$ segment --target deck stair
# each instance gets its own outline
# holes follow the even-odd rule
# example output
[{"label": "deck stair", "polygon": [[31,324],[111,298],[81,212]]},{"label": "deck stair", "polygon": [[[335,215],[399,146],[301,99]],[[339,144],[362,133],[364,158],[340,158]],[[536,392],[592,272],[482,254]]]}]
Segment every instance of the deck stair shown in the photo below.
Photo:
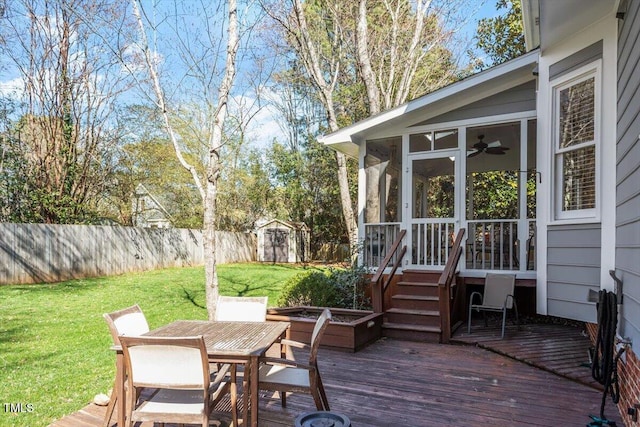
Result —
[{"label": "deck stair", "polygon": [[382,331],[383,336],[414,341],[440,342],[441,332],[441,323],[439,307],[439,297],[438,282],[441,272],[437,271],[405,270],[401,278],[391,290],[390,304],[385,310]]}]

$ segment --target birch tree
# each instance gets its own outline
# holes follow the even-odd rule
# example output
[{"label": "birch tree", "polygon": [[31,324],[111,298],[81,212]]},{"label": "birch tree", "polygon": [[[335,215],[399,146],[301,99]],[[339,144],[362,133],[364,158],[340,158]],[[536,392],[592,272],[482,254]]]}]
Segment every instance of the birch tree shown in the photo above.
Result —
[{"label": "birch tree", "polygon": [[377,0],[358,0],[355,38],[357,65],[366,91],[370,115],[402,104],[412,97],[418,96],[452,82],[457,76],[456,60],[450,50],[446,48],[463,22],[460,18],[455,16],[456,10],[469,10],[465,5],[466,1],[460,0],[445,2],[436,2],[432,0]]},{"label": "birch tree", "polygon": [[[286,0],[264,6],[272,18],[284,29],[286,39],[312,82],[325,109],[329,131],[334,132],[338,127],[362,118],[356,115],[340,119],[339,111],[361,104],[359,97],[363,96],[367,109],[365,117],[404,103],[409,97],[419,95],[451,82],[457,74],[457,67],[452,54],[445,46],[461,23],[454,15],[461,12],[467,0],[446,1],[424,0],[360,0],[356,3],[331,0],[302,1],[298,0]],[[343,212],[352,248],[357,247],[357,227],[350,195],[345,155],[337,152],[336,156]]]},{"label": "birch tree", "polygon": [[[218,184],[221,166],[220,155],[223,144],[223,132],[231,91],[236,75],[236,58],[240,41],[236,0],[228,0],[226,16],[226,46],[221,76],[218,86],[215,102],[208,98],[210,113],[206,134],[208,135],[207,146],[208,150],[204,180],[201,180],[194,165],[187,162],[169,116],[169,109],[157,69],[147,41],[145,24],[137,0],[132,0],[133,9],[140,31],[140,48],[144,55],[144,61],[152,82],[156,105],[163,114],[165,127],[173,143],[175,152],[183,167],[189,170],[202,197],[204,209],[203,220],[203,244],[205,255],[205,298],[209,318],[214,319],[218,292],[218,283],[216,267],[216,243],[215,239]],[[199,76],[205,81],[203,92],[207,94],[210,80],[213,76],[210,69],[207,73]],[[198,73],[197,67],[202,65],[197,58],[191,56],[192,73]],[[188,55],[190,51],[183,51]]]}]

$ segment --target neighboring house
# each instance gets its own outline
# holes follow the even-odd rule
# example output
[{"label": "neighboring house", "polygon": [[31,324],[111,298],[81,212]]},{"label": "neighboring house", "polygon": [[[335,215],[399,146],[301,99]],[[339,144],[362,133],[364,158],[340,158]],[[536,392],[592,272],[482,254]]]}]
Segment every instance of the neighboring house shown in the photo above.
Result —
[{"label": "neighboring house", "polygon": [[134,227],[155,228],[171,228],[172,226],[170,215],[162,205],[142,184],[138,184],[134,193],[132,203],[132,222]]},{"label": "neighboring house", "polygon": [[359,237],[364,243],[363,262],[373,267],[390,246],[401,229],[406,231],[407,252],[402,263],[402,269],[443,269],[453,233],[466,228],[466,246],[459,268],[461,277],[483,277],[489,271],[508,271],[536,286],[537,313],[595,323],[596,303],[588,300],[589,290],[615,289],[610,270],[623,280],[624,303],[621,307],[618,334],[631,340],[625,372],[636,396],[623,396],[632,404],[640,400],[637,387],[640,371],[637,357],[640,340],[640,112],[640,2],[623,0],[522,0],[527,54],[320,138],[323,143],[359,160]]},{"label": "neighboring house", "polygon": [[284,221],[274,219],[258,224],[256,232],[258,243],[258,260],[262,262],[285,263],[290,263],[305,262],[309,261],[309,244],[310,240],[308,227],[303,223]]}]

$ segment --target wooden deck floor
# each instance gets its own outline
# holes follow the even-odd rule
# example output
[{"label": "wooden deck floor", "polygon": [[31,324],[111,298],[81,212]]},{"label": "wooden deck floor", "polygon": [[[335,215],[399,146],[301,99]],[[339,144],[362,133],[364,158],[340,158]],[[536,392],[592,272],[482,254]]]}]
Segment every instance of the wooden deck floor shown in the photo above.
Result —
[{"label": "wooden deck floor", "polygon": [[548,371],[574,380],[601,390],[602,386],[595,381],[591,375],[589,352],[591,344],[583,324],[579,323],[569,324],[553,324],[527,323],[520,325],[519,331],[516,325],[508,321],[504,339],[500,339],[500,318],[489,319],[488,327],[484,326],[482,319],[474,319],[470,335],[467,331],[467,325],[462,325],[453,335],[452,342],[460,344],[470,344],[487,349]]},{"label": "wooden deck floor", "polygon": [[[543,353],[543,349],[556,347],[567,342],[565,336],[573,331],[559,331],[564,328],[556,325],[532,325],[516,333],[509,328],[504,341],[494,339],[500,335],[491,336],[488,330],[472,330],[472,337],[466,336],[466,328],[454,337],[459,342],[477,340],[481,346],[490,344],[496,348],[492,351],[473,345],[442,345],[383,339],[356,353],[350,353],[321,349],[319,356],[321,371],[332,409],[349,417],[354,427],[409,426],[584,426],[590,421],[588,414],[599,414],[602,393],[590,386],[497,353],[502,348],[517,352]],[[289,396],[287,408],[282,409],[278,398],[264,392],[260,400],[260,427],[292,427],[297,415],[314,410],[313,401],[309,395],[297,394]],[[81,410],[52,424],[56,427],[83,426],[100,426],[105,409],[91,404]],[[610,419],[622,424],[613,404],[608,400],[605,413]],[[224,416],[221,423],[211,425],[228,426],[228,420]],[[296,353],[297,359],[305,359],[304,353]],[[546,361],[554,358],[542,357]],[[539,334],[535,332],[541,326]]]}]

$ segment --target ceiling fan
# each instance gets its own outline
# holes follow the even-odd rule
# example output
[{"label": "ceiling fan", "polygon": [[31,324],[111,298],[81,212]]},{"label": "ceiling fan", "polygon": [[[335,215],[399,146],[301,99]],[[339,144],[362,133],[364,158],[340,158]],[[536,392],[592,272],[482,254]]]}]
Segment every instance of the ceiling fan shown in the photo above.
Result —
[{"label": "ceiling fan", "polygon": [[494,142],[487,143],[483,141],[485,135],[478,135],[478,140],[470,149],[467,153],[467,157],[473,157],[478,155],[484,152],[488,154],[500,155],[504,155],[506,150],[510,148],[502,146],[500,140],[492,141]]}]

